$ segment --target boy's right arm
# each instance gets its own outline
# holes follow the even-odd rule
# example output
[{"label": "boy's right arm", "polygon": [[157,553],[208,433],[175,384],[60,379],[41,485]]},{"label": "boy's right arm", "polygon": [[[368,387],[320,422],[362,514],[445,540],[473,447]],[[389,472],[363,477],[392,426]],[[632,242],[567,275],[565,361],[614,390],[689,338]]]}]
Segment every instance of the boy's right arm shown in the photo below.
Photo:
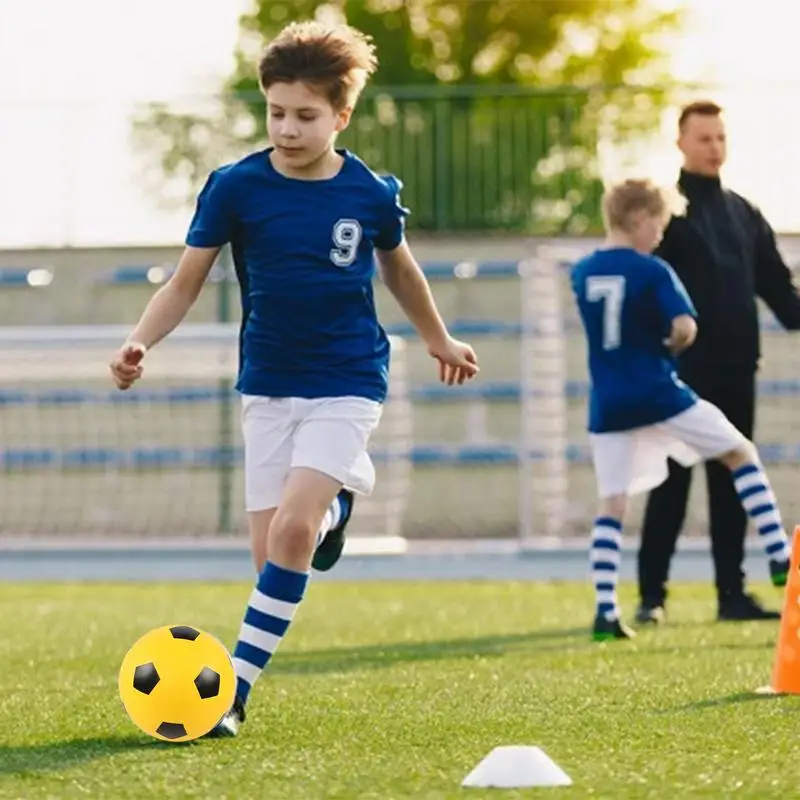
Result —
[{"label": "boy's right arm", "polygon": [[184,251],[175,273],[155,294],[148,303],[138,323],[124,344],[116,354],[110,364],[112,376],[118,388],[122,390],[128,389],[142,374],[141,360],[147,350],[167,336],[184,318],[199,295],[220,249],[219,247],[195,247],[187,246]]},{"label": "boy's right arm", "polygon": [[186,246],[175,272],[166,284],[152,297],[135,328],[110,363],[112,376],[118,388],[124,390],[130,387],[142,374],[141,361],[147,351],[171,332],[183,319],[199,295],[221,247],[231,239],[233,229],[230,191],[226,187],[225,169],[212,172],[198,196],[195,210],[186,239]]}]

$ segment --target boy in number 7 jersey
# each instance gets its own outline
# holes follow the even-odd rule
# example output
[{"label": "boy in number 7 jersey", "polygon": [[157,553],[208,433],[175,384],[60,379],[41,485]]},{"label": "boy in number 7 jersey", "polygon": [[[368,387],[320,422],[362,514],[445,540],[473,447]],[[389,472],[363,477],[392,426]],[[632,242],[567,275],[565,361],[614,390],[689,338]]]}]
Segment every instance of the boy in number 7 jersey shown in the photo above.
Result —
[{"label": "boy in number 7 jersey", "polygon": [[657,487],[668,476],[668,457],[688,467],[704,460],[717,459],[729,469],[741,504],[755,524],[768,561],[773,585],[785,586],[789,567],[788,541],[774,495],[753,443],[737,430],[717,407],[700,398],[676,376],[675,356],[693,344],[696,333],[695,310],[679,278],[665,261],[651,255],[662,235],[671,213],[669,196],[648,181],[629,180],[607,190],[602,202],[607,237],[603,247],[572,266],[571,281],[586,336],[591,387],[588,430],[600,504],[592,532],[590,556],[596,603],[593,636],[595,640],[630,638],[634,633],[621,620],[616,591],[621,552],[622,523],[628,496]]},{"label": "boy in number 7 jersey", "polygon": [[366,449],[370,435],[378,424],[387,391],[390,344],[376,316],[373,288],[376,255],[383,281],[405,312],[439,366],[440,379],[450,385],[472,378],[479,371],[472,347],[451,337],[439,315],[428,285],[404,238],[405,209],[399,201],[400,182],[393,177],[379,177],[354,155],[335,146],[336,135],[347,127],[357,98],[378,63],[368,37],[347,26],[330,27],[310,22],[289,25],[268,45],[258,69],[268,108],[267,127],[272,146],[213,172],[200,193],[177,272],[150,301],[134,331],[112,361],[111,371],[119,389],[128,389],[142,374],[141,356],[177,326],[195,302],[221,247],[230,242],[241,291],[242,315],[240,368],[237,387],[243,396],[242,419],[245,450],[245,496],[252,550],[259,577],[249,600],[233,655],[237,676],[236,703],[212,733],[235,736],[243,720],[250,691],[280,643],[306,590],[310,569],[329,570],[341,554],[355,495],[370,493],[376,476]]}]

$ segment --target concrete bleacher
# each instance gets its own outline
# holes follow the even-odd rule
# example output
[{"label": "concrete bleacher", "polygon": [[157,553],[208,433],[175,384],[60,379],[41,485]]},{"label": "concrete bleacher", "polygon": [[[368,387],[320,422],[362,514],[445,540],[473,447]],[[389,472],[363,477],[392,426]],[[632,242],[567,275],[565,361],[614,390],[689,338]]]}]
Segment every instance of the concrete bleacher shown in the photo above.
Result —
[{"label": "concrete bleacher", "polygon": [[[518,276],[518,261],[486,261],[478,263],[466,261],[426,261],[422,266],[429,281],[449,280],[456,278],[500,279]],[[96,276],[96,281],[109,285],[135,285],[158,284],[164,282],[175,272],[176,264],[142,264],[140,265],[124,265],[112,268]],[[221,273],[212,271],[210,278],[212,281],[221,279]],[[2,277],[0,273],[0,285],[2,285]]]},{"label": "concrete bleacher", "polygon": [[[379,283],[376,287],[376,303],[388,333],[408,338],[407,354],[411,397],[414,407],[414,443],[409,454],[416,467],[408,520],[409,535],[510,535],[516,527],[517,479],[520,426],[520,284],[517,258],[469,257],[468,243],[450,260],[437,253],[422,260],[423,269],[433,284],[438,304],[454,335],[469,339],[480,353],[481,379],[464,387],[446,387],[435,383],[436,369],[394,300]],[[168,278],[175,259],[155,258],[101,263],[79,272],[44,259],[13,268],[0,268],[0,307],[5,325],[58,322],[77,324],[133,324],[156,286]],[[758,435],[765,461],[777,471],[778,498],[787,503],[790,516],[800,514],[800,500],[794,500],[796,465],[800,456],[800,410],[795,408],[800,389],[800,370],[796,369],[794,339],[781,331],[768,311],[762,314],[766,360],[759,382],[760,397]],[[92,447],[77,440],[58,446],[28,446],[23,443],[5,449],[0,465],[10,469],[34,465],[71,471],[101,467],[135,466],[168,469],[172,466],[216,467],[242,455],[208,446],[191,450],[154,446]],[[570,465],[570,530],[580,534],[594,501],[584,426],[587,386],[583,347],[565,273],[562,295],[567,343],[568,460]],[[0,410],[26,404],[39,407],[76,404],[90,407],[94,404],[135,401],[106,390],[87,391],[45,386],[38,395],[4,388],[0,393]],[[143,384],[137,395],[148,402],[175,402],[180,407],[216,403],[218,386],[172,387],[160,395]],[[218,318],[222,271],[216,271],[188,321],[213,322]],[[690,523],[697,527],[703,520],[702,488],[695,492]],[[228,293],[228,319],[237,320],[238,294],[234,287]],[[31,272],[50,271],[50,283],[37,283]],[[386,456],[378,450],[376,460]]]}]

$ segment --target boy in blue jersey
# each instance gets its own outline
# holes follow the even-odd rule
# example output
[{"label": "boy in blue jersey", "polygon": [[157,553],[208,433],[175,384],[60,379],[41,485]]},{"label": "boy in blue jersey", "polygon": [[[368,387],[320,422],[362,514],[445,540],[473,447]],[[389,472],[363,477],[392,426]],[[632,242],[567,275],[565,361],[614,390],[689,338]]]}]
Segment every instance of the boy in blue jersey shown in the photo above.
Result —
[{"label": "boy in blue jersey", "polygon": [[236,703],[215,729],[214,735],[235,735],[245,717],[245,706],[252,687],[279,645],[305,592],[311,568],[329,570],[342,554],[345,527],[353,510],[353,493],[368,494],[376,477],[366,447],[379,419],[387,391],[390,350],[388,338],[377,319],[373,294],[376,255],[384,281],[439,364],[440,379],[450,385],[472,378],[479,371],[472,347],[449,336],[424,277],[404,238],[405,209],[399,202],[400,181],[378,176],[350,152],[335,149],[336,135],[347,127],[357,98],[378,64],[369,38],[347,26],[328,27],[312,22],[289,25],[266,49],[259,66],[260,83],[267,100],[270,147],[213,172],[198,197],[183,256],[172,279],[153,296],[137,326],[110,366],[119,389],[127,389],[142,375],[141,357],[179,324],[197,298],[221,247],[230,242],[241,289],[242,319],[240,372],[237,387],[243,397],[242,421],[245,450],[245,493],[252,550],[259,577],[248,603],[233,656],[237,677]]},{"label": "boy in blue jersey", "polygon": [[616,592],[621,552],[622,522],[629,495],[650,490],[667,479],[669,457],[688,467],[702,460],[717,459],[731,470],[735,487],[743,507],[756,526],[769,562],[771,578],[776,587],[785,585],[789,567],[789,545],[776,501],[754,445],[730,423],[717,407],[700,398],[677,377],[675,357],[692,344],[697,330],[695,310],[680,280],[668,264],[650,254],[660,240],[671,212],[669,197],[648,181],[630,180],[609,189],[602,200],[607,237],[603,247],[574,265],[570,277],[587,340],[591,384],[588,428],[599,497],[598,516],[593,525],[590,559],[597,604],[592,637],[597,640],[630,638],[634,632],[621,621]]}]

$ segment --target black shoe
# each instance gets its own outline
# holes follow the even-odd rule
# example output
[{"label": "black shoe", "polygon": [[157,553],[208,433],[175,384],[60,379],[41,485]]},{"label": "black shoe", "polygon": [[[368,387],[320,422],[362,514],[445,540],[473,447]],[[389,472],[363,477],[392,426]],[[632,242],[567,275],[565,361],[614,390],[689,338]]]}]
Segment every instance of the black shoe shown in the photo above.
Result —
[{"label": "black shoe", "polygon": [[228,711],[211,731],[206,736],[209,738],[226,738],[235,737],[246,718],[245,707],[243,701],[237,696],[234,701],[232,708]]},{"label": "black shoe", "polygon": [[653,604],[642,602],[638,608],[635,617],[636,622],[645,625],[661,625],[665,620],[665,609],[663,604]]},{"label": "black shoe", "polygon": [[743,592],[739,594],[726,596],[719,599],[718,612],[718,621],[724,621],[780,620],[780,612],[765,609],[759,601],[752,595]]},{"label": "black shoe", "polygon": [[319,571],[328,571],[336,564],[341,556],[345,542],[345,530],[352,515],[354,504],[354,493],[344,488],[339,491],[338,497],[342,506],[342,518],[337,526],[328,531],[314,553],[312,564],[313,568]]},{"label": "black shoe", "polygon": [[774,587],[785,587],[787,583],[790,569],[790,560],[782,561],[774,561],[770,560],[769,565],[770,579]]},{"label": "black shoe", "polygon": [[616,640],[631,639],[635,637],[635,632],[621,621],[619,618],[609,619],[603,615],[597,615],[594,620],[592,636],[593,640],[597,642]]}]

